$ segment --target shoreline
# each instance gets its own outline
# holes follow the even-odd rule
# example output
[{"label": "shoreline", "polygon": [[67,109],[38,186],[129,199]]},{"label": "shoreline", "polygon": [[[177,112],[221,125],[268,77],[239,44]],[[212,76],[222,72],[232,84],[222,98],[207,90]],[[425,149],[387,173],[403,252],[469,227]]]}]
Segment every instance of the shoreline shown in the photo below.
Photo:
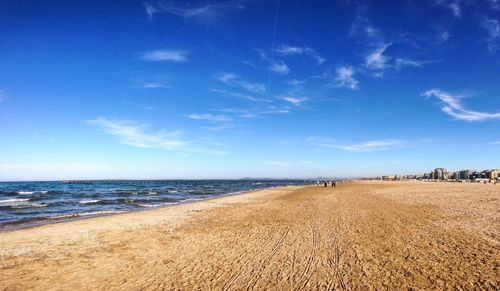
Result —
[{"label": "shoreline", "polygon": [[101,211],[110,213],[99,213],[84,215],[78,213],[72,214],[68,214],[67,217],[45,218],[38,220],[34,220],[26,222],[10,222],[6,223],[0,227],[0,234],[3,233],[13,232],[25,229],[30,229],[42,226],[57,224],[81,220],[112,216],[139,212],[151,211],[178,206],[181,205],[196,203],[202,201],[208,201],[225,197],[238,195],[242,195],[254,192],[279,188],[296,187],[305,187],[308,185],[296,185],[292,186],[289,185],[285,186],[276,186],[244,191],[231,192],[203,199],[195,199],[189,198],[185,200],[177,202],[167,203],[164,205],[129,210]]},{"label": "shoreline", "polygon": [[392,183],[356,181],[342,184],[336,187],[296,186],[259,190],[167,207],[78,220],[0,233],[0,289],[15,290],[91,290],[130,289],[153,290],[231,290],[252,289],[297,290],[302,289],[315,290],[352,289],[356,290],[433,289],[500,289],[500,229],[496,222],[500,221],[500,193],[496,187],[455,184]]}]

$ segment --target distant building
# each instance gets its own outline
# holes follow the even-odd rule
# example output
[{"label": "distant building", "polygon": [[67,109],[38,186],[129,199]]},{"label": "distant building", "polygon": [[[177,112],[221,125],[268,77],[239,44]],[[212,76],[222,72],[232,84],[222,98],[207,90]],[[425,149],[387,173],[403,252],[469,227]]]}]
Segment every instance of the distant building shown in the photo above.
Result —
[{"label": "distant building", "polygon": [[436,168],[432,173],[432,179],[437,180],[447,180],[448,178],[448,171],[444,168]]},{"label": "distant building", "polygon": [[499,180],[500,174],[500,170],[498,169],[494,169],[489,171],[488,170],[487,177],[487,178],[491,180],[491,181],[495,181]]},{"label": "distant building", "polygon": [[471,180],[472,173],[475,171],[472,170],[463,170],[459,171],[459,179],[462,180]]}]

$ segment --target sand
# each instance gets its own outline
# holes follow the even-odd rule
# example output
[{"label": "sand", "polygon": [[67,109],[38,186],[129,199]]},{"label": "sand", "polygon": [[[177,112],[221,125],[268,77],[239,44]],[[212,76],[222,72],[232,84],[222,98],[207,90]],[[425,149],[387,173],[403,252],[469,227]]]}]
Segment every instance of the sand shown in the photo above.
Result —
[{"label": "sand", "polygon": [[76,289],[97,290],[136,289],[215,289],[219,290],[264,289],[294,290],[305,289],[461,289],[500,289],[500,185],[405,182],[349,182],[334,189],[319,187],[291,187],[265,190],[148,211],[87,219],[0,233],[0,290],[49,289],[61,290]]}]

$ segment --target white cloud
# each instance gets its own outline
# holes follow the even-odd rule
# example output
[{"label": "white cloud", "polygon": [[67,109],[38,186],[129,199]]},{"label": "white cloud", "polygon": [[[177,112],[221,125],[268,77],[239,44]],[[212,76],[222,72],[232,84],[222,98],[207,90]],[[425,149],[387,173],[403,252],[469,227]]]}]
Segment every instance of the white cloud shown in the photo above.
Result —
[{"label": "white cloud", "polygon": [[307,97],[299,98],[291,96],[283,96],[285,97],[280,97],[280,99],[284,100],[291,103],[296,106],[298,106],[302,103],[306,101],[307,101],[308,98]]},{"label": "white cloud", "polygon": [[260,98],[246,94],[242,94],[240,93],[223,90],[217,89],[211,89],[211,91],[222,95],[225,96],[241,99],[243,99],[256,102],[272,102],[268,100],[263,98]]},{"label": "white cloud", "polygon": [[215,78],[218,80],[230,86],[240,87],[250,92],[255,93],[265,93],[266,89],[265,85],[261,83],[254,83],[243,80],[236,75],[237,74],[229,73],[225,73]]},{"label": "white cloud", "polygon": [[500,23],[498,20],[494,19],[487,18],[485,17],[482,22],[482,27],[488,31],[491,41],[500,37]]},{"label": "white cloud", "polygon": [[386,50],[391,44],[390,43],[388,44],[382,44],[380,45],[368,55],[365,59],[365,66],[370,69],[375,70],[383,70],[387,68],[388,66],[387,61],[388,63],[389,57],[384,56],[384,53]]},{"label": "white cloud", "polygon": [[498,0],[487,0],[487,3],[488,1],[492,9],[496,9],[500,10],[500,1]]},{"label": "white cloud", "polygon": [[418,67],[418,68],[422,67],[423,63],[423,62],[410,59],[400,58],[399,58],[395,60],[395,68],[398,70],[404,67]]},{"label": "white cloud", "polygon": [[269,64],[269,70],[273,72],[278,74],[285,75],[289,73],[290,71],[289,67],[284,62],[280,60],[276,60],[273,58],[268,57],[264,51],[259,49],[255,50],[258,52],[262,60],[263,60]]},{"label": "white cloud", "polygon": [[143,53],[141,57],[143,60],[152,61],[166,61],[179,62],[183,62],[187,61],[187,56],[186,58],[187,52],[185,51],[179,50],[175,50],[165,49],[163,50],[159,50],[151,51]]},{"label": "white cloud", "polygon": [[181,131],[173,131],[169,132],[161,131],[154,133],[150,133],[146,132],[146,126],[132,121],[115,120],[102,117],[96,119],[87,121],[91,125],[99,126],[105,133],[117,138],[120,143],[140,148],[146,148],[170,151],[213,154],[224,154],[224,152],[208,149],[198,147],[196,141],[189,141],[181,138]]},{"label": "white cloud", "polygon": [[346,87],[354,90],[359,88],[358,87],[358,82],[354,77],[355,71],[352,67],[348,66],[341,66],[343,67],[338,67],[336,70],[336,75],[335,80],[336,86],[341,87]]},{"label": "white cloud", "polygon": [[283,114],[290,113],[290,108],[288,107],[282,107],[270,106],[270,107],[266,109],[261,111],[260,113],[263,114]]},{"label": "white cloud", "polygon": [[219,122],[223,122],[232,121],[230,120],[232,119],[225,115],[202,114],[191,114],[187,116],[188,118],[196,120],[205,120]]},{"label": "white cloud", "polygon": [[373,39],[379,41],[381,37],[381,33],[379,29],[375,27],[372,23],[364,14],[366,14],[366,7],[359,7],[357,11],[355,19],[351,25],[351,29],[349,35],[352,37],[358,37],[360,36],[374,40]]},{"label": "white cloud", "polygon": [[477,121],[496,120],[500,119],[500,112],[493,113],[473,111],[466,108],[462,105],[461,100],[464,96],[450,94],[439,89],[431,89],[421,94],[424,96],[429,97],[434,96],[440,100],[443,104],[442,111],[451,116],[457,119],[467,121]]},{"label": "white cloud", "polygon": [[315,144],[323,147],[337,149],[342,151],[351,152],[370,152],[386,150],[399,146],[403,145],[405,142],[401,140],[393,139],[388,139],[386,140],[375,140],[363,142],[356,144],[346,145],[327,143],[317,143]]},{"label": "white cloud", "polygon": [[225,73],[217,77],[216,78],[220,81],[227,84],[230,84],[239,78],[238,77],[236,74],[230,73]]},{"label": "white cloud", "polygon": [[201,128],[207,130],[212,131],[221,131],[227,129],[232,128],[235,126],[231,124],[221,124],[223,125],[209,126],[205,126]]},{"label": "white cloud", "polygon": [[171,88],[165,84],[163,84],[159,82],[146,82],[142,84],[142,86],[143,88],[152,89],[167,88]]},{"label": "white cloud", "polygon": [[288,56],[293,55],[301,55],[303,54],[308,56],[314,60],[317,64],[321,64],[325,62],[326,60],[322,57],[314,50],[308,47],[304,47],[284,46],[279,47],[281,48],[276,49],[276,52],[282,55]]},{"label": "white cloud", "polygon": [[491,145],[500,145],[500,141],[495,141],[493,142],[488,143]]},{"label": "white cloud", "polygon": [[469,3],[465,1],[461,0],[434,0],[434,5],[441,7],[448,10],[452,13],[454,17],[459,18],[462,16],[462,6],[463,4],[467,4],[474,3],[474,1],[468,1]]},{"label": "white cloud", "polygon": [[244,113],[240,116],[243,118],[250,119],[257,117],[257,115],[258,114],[249,112],[248,113]]},{"label": "white cloud", "polygon": [[284,62],[280,61],[275,61],[277,62],[273,62],[270,67],[270,70],[278,74],[284,75],[288,74],[290,70],[289,68]]},{"label": "white cloud", "polygon": [[305,83],[305,81],[301,80],[294,79],[290,79],[292,80],[284,81],[288,84],[292,86],[299,86]]},{"label": "white cloud", "polygon": [[166,13],[184,18],[187,21],[192,20],[203,23],[214,23],[220,20],[229,12],[244,9],[244,1],[215,2],[209,3],[193,4],[187,1],[149,1],[144,4],[145,11],[151,21],[155,14]]}]

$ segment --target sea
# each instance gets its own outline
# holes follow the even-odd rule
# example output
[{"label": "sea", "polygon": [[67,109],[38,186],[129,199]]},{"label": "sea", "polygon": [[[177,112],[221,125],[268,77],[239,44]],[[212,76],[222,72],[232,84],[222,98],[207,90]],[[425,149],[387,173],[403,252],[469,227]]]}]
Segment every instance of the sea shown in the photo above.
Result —
[{"label": "sea", "polygon": [[308,182],[303,180],[248,180],[148,180],[144,181],[132,180],[90,181],[10,182],[0,182],[0,231],[4,231],[42,224],[81,218],[148,209],[207,199],[224,195],[239,193],[252,190],[293,185],[302,185]]}]

